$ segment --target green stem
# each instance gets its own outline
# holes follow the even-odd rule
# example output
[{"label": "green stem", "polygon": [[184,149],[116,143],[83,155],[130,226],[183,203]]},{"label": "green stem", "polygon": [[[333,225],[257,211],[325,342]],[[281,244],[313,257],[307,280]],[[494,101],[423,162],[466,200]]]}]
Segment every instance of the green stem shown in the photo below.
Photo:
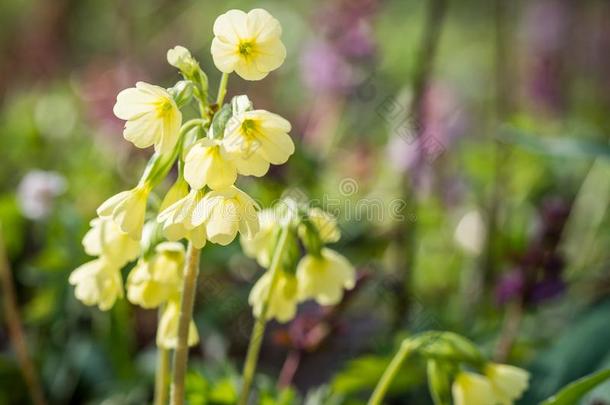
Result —
[{"label": "green stem", "polygon": [[273,257],[268,271],[271,272],[271,280],[268,292],[262,307],[261,312],[257,318],[252,332],[250,338],[249,345],[243,372],[243,383],[239,403],[241,405],[247,405],[252,383],[256,368],[261,345],[265,330],[267,319],[267,315],[270,304],[270,300],[274,293],[279,279],[281,261],[288,237],[289,227],[285,226],[282,230],[274,251]]},{"label": "green stem", "polygon": [[171,390],[171,399],[170,403],[173,405],[181,405],[184,403],[185,379],[188,357],[188,342],[189,328],[192,317],[197,281],[197,277],[199,270],[200,249],[195,248],[191,242],[189,242],[184,279],[178,329],[177,343],[173,359],[173,372]]},{"label": "green stem", "polygon": [[220,106],[221,108],[227,91],[227,87],[229,75],[228,73],[223,73],[221,79],[218,91],[216,103],[220,109]]},{"label": "green stem", "polygon": [[169,375],[170,353],[169,349],[158,348],[156,377],[155,382],[155,390],[154,405],[164,405],[167,403],[169,383]]},{"label": "green stem", "polygon": [[384,372],[373,393],[368,402],[368,405],[380,405],[393,380],[400,369],[403,363],[412,351],[413,345],[410,341],[405,340],[396,354]]}]

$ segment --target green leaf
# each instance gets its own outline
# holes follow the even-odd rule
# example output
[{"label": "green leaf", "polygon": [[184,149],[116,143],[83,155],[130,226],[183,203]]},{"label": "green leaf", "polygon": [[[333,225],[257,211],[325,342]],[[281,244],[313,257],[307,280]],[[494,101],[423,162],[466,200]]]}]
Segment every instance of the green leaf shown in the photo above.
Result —
[{"label": "green leaf", "polygon": [[610,378],[610,369],[606,369],[589,375],[579,379],[569,384],[556,394],[541,403],[541,405],[573,405],[588,392],[601,383]]}]

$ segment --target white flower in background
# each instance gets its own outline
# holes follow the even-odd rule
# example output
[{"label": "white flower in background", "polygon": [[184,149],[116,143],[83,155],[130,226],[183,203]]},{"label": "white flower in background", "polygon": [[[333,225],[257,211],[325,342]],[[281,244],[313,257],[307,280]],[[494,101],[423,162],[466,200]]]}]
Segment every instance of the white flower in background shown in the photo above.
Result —
[{"label": "white flower in background", "polygon": [[479,212],[475,210],[468,212],[462,217],[457,226],[454,233],[454,239],[457,245],[469,254],[477,256],[481,254],[485,239],[486,232],[485,229],[485,224]]},{"label": "white flower in background", "polygon": [[108,310],[113,306],[116,299],[123,296],[123,289],[121,276],[119,267],[103,258],[100,258],[81,265],[70,274],[69,283],[75,286],[75,297],[85,304],[90,306],[97,305],[100,310]]},{"label": "white flower in background", "polygon": [[[166,349],[175,349],[177,345],[178,328],[180,313],[180,302],[179,297],[176,297],[167,302],[162,312],[157,331],[156,343],[158,347]],[[199,337],[196,326],[191,319],[189,327],[188,340],[188,346],[193,346],[198,343]]]},{"label": "white flower in background", "polygon": [[246,13],[240,10],[231,10],[219,16],[214,23],[213,30],[215,36],[212,42],[211,51],[215,65],[221,72],[230,73],[234,71],[245,80],[261,80],[270,72],[280,67],[286,56],[286,50],[280,38],[282,31],[280,23],[264,9],[254,9]]},{"label": "white flower in background", "polygon": [[124,232],[128,233],[133,239],[139,240],[144,222],[148,195],[151,190],[145,185],[141,185],[129,190],[121,192],[113,196],[108,199],[98,207],[97,212],[100,217],[112,219],[120,228]]},{"label": "white flower in background", "polygon": [[496,405],[500,404],[493,391],[492,386],[488,379],[478,374],[467,372],[459,372],[452,385],[453,405]]},{"label": "white flower in background", "polygon": [[255,258],[260,266],[267,268],[270,264],[276,239],[278,235],[279,225],[276,212],[272,209],[265,209],[258,212],[259,230],[252,238],[241,237],[240,242],[245,254],[251,258]]},{"label": "white flower in background", "polygon": [[136,259],[140,252],[140,246],[139,241],[133,239],[128,234],[124,232],[110,219],[95,218],[90,222],[91,228],[85,235],[82,242],[86,253],[92,256],[103,256],[107,261],[111,262],[119,267],[132,260]]},{"label": "white flower in background", "polygon": [[200,249],[206,244],[206,233],[205,226],[200,223],[195,225],[192,220],[195,211],[203,196],[203,192],[193,188],[187,195],[174,203],[158,214],[157,221],[163,225],[163,233],[166,238],[172,241],[176,241],[185,238],[191,241],[196,248]]},{"label": "white flower in background", "polygon": [[171,95],[161,87],[138,81],[135,88],[129,88],[122,91],[118,94],[116,103],[113,110],[115,115],[119,118],[127,121],[123,134],[125,139],[131,142],[138,148],[144,148],[154,145],[155,151],[165,153],[172,150],[177,141],[182,119],[181,113]]},{"label": "white flower in background", "polygon": [[[286,322],[294,318],[299,300],[297,282],[296,277],[279,269],[277,285],[273,295],[270,300],[267,315],[267,319],[276,319],[280,322]],[[253,312],[256,317],[260,316],[265,301],[267,297],[271,282],[271,272],[266,272],[256,283],[252,289],[249,298],[249,303],[253,308]]]},{"label": "white flower in background", "polygon": [[296,275],[298,283],[299,295],[299,300],[314,299],[321,305],[333,305],[339,302],[342,298],[344,289],[349,290],[355,286],[355,270],[349,261],[343,256],[333,250],[324,247],[320,252],[319,257],[309,254],[303,257],[297,266]]},{"label": "white flower in background", "polygon": [[226,189],[212,191],[206,194],[204,198],[198,203],[197,207],[193,213],[192,221],[195,226],[205,224],[207,239],[214,243],[222,245],[227,245],[235,239],[238,231],[246,238],[251,238],[259,231],[259,224],[256,209],[256,204],[253,199],[244,192],[233,186]]},{"label": "white flower in background", "polygon": [[489,363],[484,367],[484,372],[491,384],[493,390],[502,405],[511,404],[516,400],[520,398],[526,390],[528,386],[529,374],[526,370],[509,365],[493,363]]},{"label": "white flower in background", "polygon": [[27,219],[38,220],[46,218],[50,213],[53,207],[54,199],[66,191],[67,186],[65,178],[57,172],[37,170],[31,170],[24,176],[19,185],[17,191],[17,199],[22,213]]}]

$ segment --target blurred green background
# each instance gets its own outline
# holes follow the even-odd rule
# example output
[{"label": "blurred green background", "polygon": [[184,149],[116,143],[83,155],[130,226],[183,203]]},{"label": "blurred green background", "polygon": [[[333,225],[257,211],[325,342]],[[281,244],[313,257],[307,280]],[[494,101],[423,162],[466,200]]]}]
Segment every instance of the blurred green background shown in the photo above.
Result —
[{"label": "blurred green background", "polygon": [[[134,185],[151,151],[136,149],[121,138],[122,122],[111,114],[117,92],[141,80],[170,87],[179,76],[165,61],[166,50],[178,44],[190,49],[214,83],[219,77],[209,54],[214,18],[229,9],[264,7],[281,21],[288,55],[284,65],[262,82],[246,82],[232,74],[228,96],[247,93],[256,105],[289,118],[298,150],[286,165],[274,169],[263,179],[241,179],[239,184],[266,207],[284,193],[312,200],[337,215],[344,235],[338,247],[358,267],[359,283],[336,309],[305,304],[290,325],[272,324],[264,343],[258,385],[263,404],[364,404],[402,336],[427,329],[453,330],[474,340],[491,356],[532,371],[532,386],[520,403],[535,404],[575,378],[610,365],[610,217],[610,3],[603,1],[538,0],[513,2],[412,0],[238,1],[144,0],[5,0],[0,3],[0,221],[30,351],[51,404],[138,404],[150,402],[154,375],[156,312],[139,309],[122,300],[108,313],[81,305],[66,280],[73,269],[88,260],[80,242],[98,205],[109,196]],[[246,295],[262,270],[242,254],[237,241],[227,248],[205,247],[195,313],[202,343],[191,351],[188,397],[190,404],[231,404],[252,323]],[[0,313],[0,404],[26,404],[29,399],[6,328],[4,313]],[[423,369],[416,359],[402,371],[387,400],[387,404],[430,404]],[[436,58],[418,50],[432,23],[439,31]],[[602,385],[582,401],[587,404],[610,404],[610,384]],[[430,62],[423,93],[416,86],[423,60]],[[431,21],[426,18],[430,5],[444,8],[444,18]]]}]

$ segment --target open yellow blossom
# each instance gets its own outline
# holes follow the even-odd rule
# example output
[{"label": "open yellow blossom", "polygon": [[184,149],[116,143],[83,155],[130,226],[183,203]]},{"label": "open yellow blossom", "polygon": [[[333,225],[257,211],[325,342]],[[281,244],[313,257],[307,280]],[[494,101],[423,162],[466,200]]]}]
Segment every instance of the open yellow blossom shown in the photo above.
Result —
[{"label": "open yellow blossom", "polygon": [[[275,318],[280,322],[287,322],[294,318],[299,300],[298,299],[297,282],[294,276],[285,272],[280,269],[276,288],[273,295],[270,299],[267,315],[267,320]],[[266,272],[256,283],[253,287],[249,296],[249,303],[253,308],[253,312],[256,317],[260,316],[264,302],[267,297],[271,282],[271,276],[270,272]]]},{"label": "open yellow blossom", "polygon": [[513,404],[515,400],[519,399],[528,387],[529,373],[525,370],[514,366],[494,363],[488,363],[484,369],[484,373],[490,382],[494,392],[499,399],[498,403],[505,405]]},{"label": "open yellow blossom", "polygon": [[90,222],[91,228],[85,235],[82,242],[86,253],[92,256],[102,256],[108,261],[114,264],[118,267],[122,267],[126,263],[135,259],[139,255],[140,249],[139,241],[133,239],[128,234],[124,232],[110,219],[95,218]]},{"label": "open yellow blossom", "polygon": [[[166,349],[175,349],[177,345],[178,328],[180,312],[180,300],[178,296],[168,301],[162,312],[157,331],[156,342],[158,347]],[[188,346],[193,346],[198,343],[199,337],[196,326],[191,319],[189,327],[188,340]]]},{"label": "open yellow blossom", "polygon": [[147,200],[150,189],[145,185],[140,185],[132,189],[121,192],[111,197],[101,204],[97,210],[98,215],[102,218],[111,218],[119,227],[123,232],[127,233],[134,239],[139,240],[144,222]]},{"label": "open yellow blossom", "polygon": [[324,247],[320,252],[319,257],[309,254],[302,258],[297,267],[296,276],[298,281],[299,295],[300,300],[304,300],[312,298],[322,305],[333,305],[337,303],[342,299],[343,293],[343,289],[352,289],[355,284],[355,271],[353,267],[345,257],[334,251]]},{"label": "open yellow blossom", "polygon": [[459,372],[452,385],[453,405],[497,405],[500,403],[493,391],[492,386],[488,379],[478,374],[467,372]]},{"label": "open yellow blossom", "polygon": [[247,13],[240,10],[231,10],[219,16],[214,23],[213,30],[215,36],[212,42],[211,51],[215,65],[221,72],[230,73],[234,71],[245,80],[261,80],[270,72],[280,67],[286,56],[286,50],[280,38],[282,31],[279,21],[265,10],[261,9],[254,9]]},{"label": "open yellow blossom", "polygon": [[252,238],[247,238],[243,236],[240,239],[241,245],[246,255],[256,259],[259,265],[265,268],[269,267],[271,261],[271,257],[273,253],[274,243],[277,238],[278,232],[278,224],[276,212],[272,209],[265,209],[258,212],[259,230]]},{"label": "open yellow blossom", "polygon": [[119,118],[127,121],[123,134],[125,139],[131,142],[138,148],[145,148],[154,144],[155,151],[162,153],[168,152],[172,150],[177,141],[182,119],[181,113],[171,95],[161,87],[138,81],[135,88],[129,88],[122,91],[118,94],[116,103],[113,110],[115,115]]},{"label": "open yellow blossom", "polygon": [[139,305],[144,308],[154,308],[167,301],[181,289],[182,276],[184,260],[184,248],[182,244],[175,242],[165,242],[156,246],[154,255],[149,259],[142,258],[131,271],[127,280],[127,296],[130,302]]},{"label": "open yellow blossom", "polygon": [[192,145],[185,158],[184,173],[184,177],[191,187],[195,189],[200,189],[207,185],[214,190],[228,187],[234,184],[237,178],[237,169],[221,141],[207,138],[203,138]]},{"label": "open yellow blossom", "polygon": [[[308,218],[315,227],[318,232],[318,235],[322,243],[333,243],[338,241],[341,237],[341,233],[337,225],[336,219],[332,214],[315,207],[308,210]],[[299,227],[299,233],[305,232],[304,226]]]},{"label": "open yellow blossom", "polygon": [[117,299],[123,296],[123,292],[122,281],[120,273],[120,268],[102,257],[98,259],[85,263],[73,271],[69,277],[69,283],[75,286],[75,297],[85,304],[90,306],[97,305],[100,310],[107,310],[111,308]]},{"label": "open yellow blossom", "polygon": [[193,224],[192,218],[197,206],[201,202],[204,192],[193,189],[187,195],[160,212],[157,218],[158,222],[162,223],[164,236],[171,241],[176,241],[185,238],[191,241],[196,248],[200,249],[206,244],[206,235],[205,226],[201,224]]},{"label": "open yellow blossom", "polygon": [[213,243],[224,245],[231,243],[235,238],[238,232],[247,238],[253,237],[259,231],[259,224],[254,200],[244,192],[234,186],[225,189],[212,191],[206,194],[204,198],[199,202],[197,207],[193,213],[192,222],[195,226],[205,223],[206,233],[208,239]]},{"label": "open yellow blossom", "polygon": [[285,163],[295,150],[294,144],[288,133],[291,129],[291,125],[287,120],[276,114],[263,110],[250,110],[235,115],[228,121],[223,142],[227,151],[235,156],[235,163],[240,173],[244,175],[263,176],[267,171],[270,164],[278,165]]}]

